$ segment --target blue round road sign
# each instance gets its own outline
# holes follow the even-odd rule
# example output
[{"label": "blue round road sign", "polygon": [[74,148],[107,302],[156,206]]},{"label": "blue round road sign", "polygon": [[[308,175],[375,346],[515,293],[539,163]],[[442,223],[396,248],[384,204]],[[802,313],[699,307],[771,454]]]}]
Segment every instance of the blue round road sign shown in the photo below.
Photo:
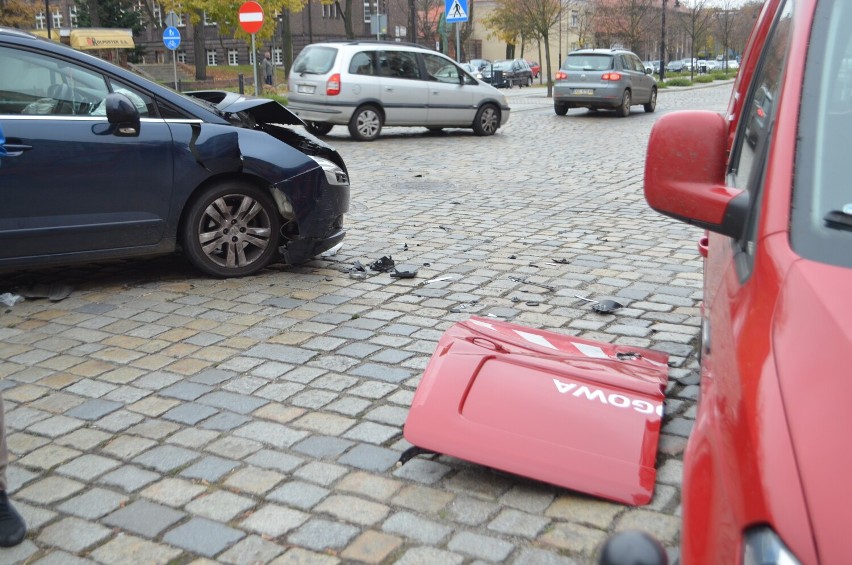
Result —
[{"label": "blue round road sign", "polygon": [[177,49],[181,41],[179,30],[176,27],[170,26],[166,27],[163,33],[163,40],[164,44],[168,49],[173,50]]}]

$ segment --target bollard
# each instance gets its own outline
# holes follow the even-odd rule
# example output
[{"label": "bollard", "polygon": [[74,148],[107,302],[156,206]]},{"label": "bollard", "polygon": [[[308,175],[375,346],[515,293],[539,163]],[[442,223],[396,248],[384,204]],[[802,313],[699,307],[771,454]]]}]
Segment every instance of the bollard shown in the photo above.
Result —
[{"label": "bollard", "polygon": [[241,72],[238,76],[238,82],[239,92],[240,94],[244,94],[244,77],[242,73]]}]

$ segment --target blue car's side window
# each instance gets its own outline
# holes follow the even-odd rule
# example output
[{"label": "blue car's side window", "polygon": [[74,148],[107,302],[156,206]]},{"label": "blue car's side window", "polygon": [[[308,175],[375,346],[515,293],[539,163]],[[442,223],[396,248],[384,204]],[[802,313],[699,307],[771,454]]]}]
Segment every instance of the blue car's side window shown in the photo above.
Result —
[{"label": "blue car's side window", "polygon": [[57,115],[88,115],[106,97],[108,90],[104,77],[100,74],[66,61],[39,54],[4,48],[0,48],[0,68],[5,69],[0,75],[0,114]]}]

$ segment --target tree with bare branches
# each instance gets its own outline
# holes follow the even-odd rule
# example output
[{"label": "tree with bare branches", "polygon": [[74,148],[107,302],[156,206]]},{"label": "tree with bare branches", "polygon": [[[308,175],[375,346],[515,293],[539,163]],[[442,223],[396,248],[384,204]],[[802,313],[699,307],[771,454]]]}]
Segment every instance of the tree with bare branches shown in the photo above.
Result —
[{"label": "tree with bare branches", "polygon": [[0,25],[18,28],[30,28],[33,24],[37,10],[35,5],[26,0],[0,0]]},{"label": "tree with bare branches", "polygon": [[[708,30],[713,13],[708,7],[709,0],[684,0],[680,2],[683,9],[679,13],[681,25],[687,34],[690,40],[690,56],[693,62],[696,60],[696,48],[704,38]],[[690,77],[694,80],[695,66],[693,63],[690,67]]]}]

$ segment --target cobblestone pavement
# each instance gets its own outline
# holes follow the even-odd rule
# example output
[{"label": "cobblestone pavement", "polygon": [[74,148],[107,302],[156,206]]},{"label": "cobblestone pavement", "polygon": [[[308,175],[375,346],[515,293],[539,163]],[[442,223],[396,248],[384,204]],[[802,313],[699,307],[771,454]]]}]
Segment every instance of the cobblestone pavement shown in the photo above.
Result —
[{"label": "cobblestone pavement", "polygon": [[[724,110],[731,85],[661,93],[656,114],[636,110],[628,119],[576,109],[559,118],[539,88],[510,91],[514,114],[497,136],[481,139],[464,130],[430,134],[414,129],[388,129],[376,143],[353,143],[339,126],[329,136],[348,162],[353,182],[349,233],[339,254],[294,268],[280,266],[243,281],[204,279],[178,256],[8,275],[0,279],[0,292],[36,283],[68,283],[75,289],[64,301],[29,300],[0,315],[0,374],[7,412],[11,491],[31,530],[23,545],[0,551],[0,561],[46,564],[229,563],[567,564],[592,562],[596,548],[612,531],[637,527],[651,531],[676,553],[683,448],[694,419],[701,268],[695,245],[699,232],[649,211],[641,195],[644,151],[651,124],[664,112],[687,108]],[[408,445],[400,434],[416,385],[443,330],[474,313],[603,341],[667,350],[673,361],[654,501],[641,509],[614,504],[446,457],[420,457],[396,468],[398,456]],[[356,260],[366,264],[385,256],[420,267],[418,278],[401,280],[373,272],[359,280],[342,271]],[[595,314],[577,295],[616,298],[627,306],[613,315]],[[424,285],[426,280],[449,275],[453,278]]]}]

